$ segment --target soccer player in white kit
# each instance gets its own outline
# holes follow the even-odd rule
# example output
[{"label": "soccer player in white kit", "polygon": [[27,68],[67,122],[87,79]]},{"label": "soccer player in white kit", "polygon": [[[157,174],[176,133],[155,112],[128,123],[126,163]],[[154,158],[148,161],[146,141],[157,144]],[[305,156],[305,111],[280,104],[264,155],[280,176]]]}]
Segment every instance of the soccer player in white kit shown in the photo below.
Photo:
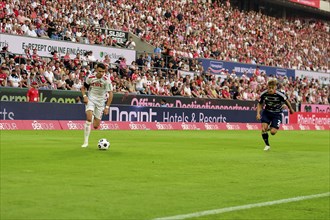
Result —
[{"label": "soccer player in white kit", "polygon": [[[84,142],[81,147],[88,147],[88,141],[91,129],[92,120],[94,129],[97,129],[99,126],[102,118],[103,112],[105,115],[109,114],[109,108],[113,98],[113,90],[111,82],[107,77],[105,73],[107,69],[103,63],[98,63],[96,68],[96,72],[92,73],[88,75],[85,81],[84,85],[81,90],[83,97],[83,101],[85,104],[86,117],[86,121],[84,125]],[[108,97],[105,105],[105,102],[106,93],[108,93]],[[88,97],[86,93],[88,89]]]}]

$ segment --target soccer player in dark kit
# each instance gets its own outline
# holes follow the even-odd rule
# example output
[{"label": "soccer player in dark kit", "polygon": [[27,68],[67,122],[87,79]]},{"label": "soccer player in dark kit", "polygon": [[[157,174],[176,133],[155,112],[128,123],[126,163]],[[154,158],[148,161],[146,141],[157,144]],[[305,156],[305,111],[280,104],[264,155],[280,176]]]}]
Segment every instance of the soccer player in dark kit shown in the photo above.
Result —
[{"label": "soccer player in dark kit", "polygon": [[[285,104],[289,107],[290,114],[295,113],[289,101],[288,100],[286,95],[281,92],[276,90],[277,88],[277,80],[270,80],[267,85],[268,85],[267,89],[260,94],[260,98],[259,102],[257,106],[257,117],[256,115],[257,120],[261,120],[262,126],[262,137],[266,145],[264,149],[266,151],[270,150],[269,138],[268,131],[273,135],[275,135],[280,127],[282,120],[282,113],[283,105]],[[265,108],[263,109],[264,104]]]}]

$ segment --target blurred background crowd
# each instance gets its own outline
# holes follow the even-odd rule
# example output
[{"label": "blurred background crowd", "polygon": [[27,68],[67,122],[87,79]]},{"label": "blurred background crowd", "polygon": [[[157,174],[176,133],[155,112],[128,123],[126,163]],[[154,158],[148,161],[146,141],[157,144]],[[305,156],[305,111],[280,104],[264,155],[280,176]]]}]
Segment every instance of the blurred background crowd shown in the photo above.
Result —
[{"label": "blurred background crowd", "polygon": [[[276,76],[268,76],[257,68],[254,73],[245,73],[239,76],[233,70],[223,69],[219,75],[214,75],[203,69],[197,58],[206,58],[229,61],[321,72],[329,72],[329,22],[315,19],[291,18],[285,19],[268,16],[260,12],[239,10],[229,1],[183,0],[179,1],[161,0],[146,1],[126,0],[107,1],[103,0],[92,1],[66,0],[51,1],[43,0],[0,0],[0,32],[10,34],[90,44],[134,49],[135,43],[130,41],[130,45],[122,45],[100,31],[99,28],[114,29],[131,32],[142,40],[155,46],[154,53],[140,53],[132,63],[127,63],[125,57],[112,61],[107,54],[103,60],[96,60],[91,51],[78,55],[73,59],[67,54],[52,53],[52,58],[41,57],[35,49],[26,48],[21,54],[12,54],[9,47],[3,47],[1,52],[0,86],[28,88],[34,82],[43,89],[75,90],[79,91],[86,76],[93,71],[98,61],[106,64],[115,92],[168,96],[179,96],[224,99],[257,100],[261,91],[265,89],[267,80]],[[329,86],[323,84],[316,79],[300,78],[291,78],[278,76],[279,89],[287,94],[293,103],[329,104]],[[179,70],[192,72],[194,74],[185,74]]]}]

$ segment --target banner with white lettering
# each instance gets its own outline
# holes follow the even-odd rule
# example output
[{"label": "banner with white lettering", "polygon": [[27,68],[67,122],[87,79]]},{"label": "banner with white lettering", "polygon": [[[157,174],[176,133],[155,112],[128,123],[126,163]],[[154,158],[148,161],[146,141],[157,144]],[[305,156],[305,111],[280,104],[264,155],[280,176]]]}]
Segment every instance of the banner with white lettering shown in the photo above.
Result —
[{"label": "banner with white lettering", "polygon": [[56,51],[60,54],[58,55],[64,56],[68,52],[71,58],[73,59],[77,53],[83,54],[88,51],[92,51],[94,56],[98,61],[102,61],[105,55],[109,55],[113,64],[120,57],[125,57],[128,65],[129,64],[136,59],[136,53],[132,50],[101,46],[97,45],[83,44],[57,40],[58,41],[48,39],[18,36],[14,35],[0,34],[0,47],[8,46],[9,52],[16,54],[24,54],[24,48],[37,49],[39,56],[48,57],[52,57],[51,52]]},{"label": "banner with white lettering", "polygon": [[218,60],[206,59],[199,59],[202,63],[204,70],[214,74],[219,75],[224,71],[227,70],[230,74],[234,69],[236,76],[240,76],[244,73],[246,73],[249,77],[253,75],[257,68],[259,68],[259,71],[264,73],[269,76],[271,75],[276,76],[281,76],[294,77],[295,75],[295,70],[275,67],[264,66],[260,66],[252,64],[248,64],[235,62],[230,62]]},{"label": "banner with white lettering", "polygon": [[96,28],[99,30],[108,37],[110,37],[114,40],[115,40],[117,44],[125,44],[128,40],[128,32],[126,32],[118,30],[109,29],[101,28]]},{"label": "banner with white lettering", "polygon": [[330,114],[328,113],[312,113],[302,112],[298,112],[294,114],[289,116],[290,120],[290,123],[296,124],[307,125],[314,125],[329,126],[330,124]]},{"label": "banner with white lettering", "polygon": [[[238,122],[243,123],[256,123],[258,122],[255,117],[255,111],[248,110],[242,111],[238,114],[236,110],[226,110],[204,109],[182,108],[160,107],[146,107],[122,105],[111,105],[109,111],[109,115],[103,115],[103,121],[150,122],[193,122],[216,123]],[[0,120],[85,120],[85,106],[82,104],[70,104],[48,103],[9,102],[2,101],[0,107]]]}]

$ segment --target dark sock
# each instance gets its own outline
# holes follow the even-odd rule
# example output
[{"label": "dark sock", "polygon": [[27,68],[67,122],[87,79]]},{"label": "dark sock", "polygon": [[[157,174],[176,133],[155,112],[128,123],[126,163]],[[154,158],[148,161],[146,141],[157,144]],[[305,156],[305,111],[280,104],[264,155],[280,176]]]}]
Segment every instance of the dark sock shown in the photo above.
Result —
[{"label": "dark sock", "polygon": [[269,144],[268,136],[269,137],[268,133],[266,132],[267,133],[262,133],[262,137],[264,141],[267,146],[271,146]]}]

